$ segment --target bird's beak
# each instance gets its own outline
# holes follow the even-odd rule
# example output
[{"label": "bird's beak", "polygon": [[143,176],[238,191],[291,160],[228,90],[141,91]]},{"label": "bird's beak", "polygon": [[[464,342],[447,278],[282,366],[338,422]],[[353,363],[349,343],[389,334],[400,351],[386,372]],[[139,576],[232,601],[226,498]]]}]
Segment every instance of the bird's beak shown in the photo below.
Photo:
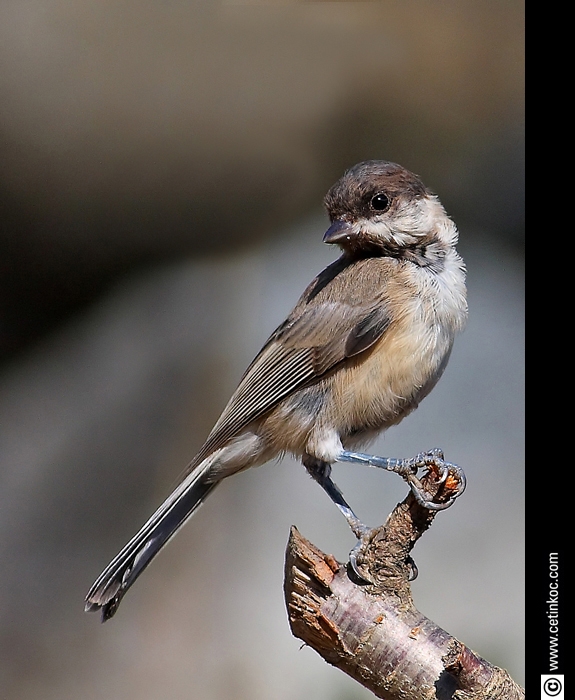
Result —
[{"label": "bird's beak", "polygon": [[350,224],[342,220],[337,220],[333,222],[324,235],[323,242],[329,244],[339,244],[350,240],[350,238],[356,236]]}]

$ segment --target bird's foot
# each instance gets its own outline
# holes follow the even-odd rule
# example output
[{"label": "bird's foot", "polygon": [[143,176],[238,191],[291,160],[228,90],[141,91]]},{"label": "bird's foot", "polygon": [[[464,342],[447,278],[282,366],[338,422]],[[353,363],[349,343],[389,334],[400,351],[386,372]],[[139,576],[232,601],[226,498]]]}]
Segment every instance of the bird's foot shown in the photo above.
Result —
[{"label": "bird's foot", "polygon": [[358,556],[365,544],[367,544],[371,531],[369,527],[364,526],[365,530],[358,538],[358,541],[349,554],[349,564],[359,582],[375,585],[376,583],[366,574],[360,570],[360,566],[358,560]]},{"label": "bird's foot", "polygon": [[[367,454],[342,451],[337,460],[362,464],[378,468],[382,468],[399,474],[409,485],[414,498],[421,506],[430,510],[443,510],[451,506],[457,497],[462,494],[466,486],[466,480],[464,472],[459,466],[445,461],[443,451],[437,447],[427,452],[423,452],[411,459],[381,457]],[[438,473],[439,483],[448,485],[452,494],[448,500],[442,503],[438,503],[430,500],[421,482],[417,476],[418,470],[425,468]]]}]

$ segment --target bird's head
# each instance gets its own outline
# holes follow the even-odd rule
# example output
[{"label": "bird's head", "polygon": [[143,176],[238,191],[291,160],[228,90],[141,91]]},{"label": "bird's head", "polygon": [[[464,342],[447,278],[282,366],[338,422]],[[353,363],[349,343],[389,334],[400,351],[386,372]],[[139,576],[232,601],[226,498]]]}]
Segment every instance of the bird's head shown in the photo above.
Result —
[{"label": "bird's head", "polygon": [[421,265],[429,265],[457,243],[457,229],[446,213],[438,198],[425,186],[419,177],[397,164],[385,161],[373,160],[360,163],[350,168],[330,189],[323,200],[332,224],[324,235],[324,242],[339,245],[346,254],[356,257],[373,256],[389,256],[409,259]]}]

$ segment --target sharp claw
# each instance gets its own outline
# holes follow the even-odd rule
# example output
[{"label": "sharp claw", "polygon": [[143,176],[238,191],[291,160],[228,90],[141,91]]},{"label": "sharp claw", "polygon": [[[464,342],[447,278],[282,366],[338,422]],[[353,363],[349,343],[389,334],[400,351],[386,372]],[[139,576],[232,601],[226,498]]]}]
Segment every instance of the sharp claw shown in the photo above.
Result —
[{"label": "sharp claw", "polygon": [[[420,453],[409,462],[413,469],[412,473],[402,476],[407,481],[416,500],[421,506],[427,509],[437,511],[447,509],[453,504],[457,497],[461,495],[465,489],[466,485],[465,475],[462,469],[456,465],[445,461],[443,451],[437,447],[425,453]],[[457,491],[444,503],[436,503],[425,498],[425,491],[415,475],[418,468],[435,467],[439,474],[439,478],[438,485],[444,485],[451,473],[458,483]]]},{"label": "sharp claw", "polygon": [[368,584],[375,584],[375,582],[368,578],[359,570],[357,560],[357,556],[361,548],[363,543],[363,539],[358,539],[358,541],[354,547],[351,551],[349,555],[349,563],[354,573],[360,581],[364,582]]},{"label": "sharp claw", "polygon": [[[344,451],[339,455],[339,460],[343,461],[368,465],[373,467],[386,469],[400,475],[409,485],[412,493],[418,503],[426,509],[437,511],[449,508],[464,491],[466,486],[465,474],[461,468],[444,460],[444,452],[439,448],[434,448],[428,451],[420,453],[412,459],[403,459],[385,458],[367,454]],[[417,471],[427,468],[434,468],[438,475],[438,486],[444,485],[451,474],[456,481],[457,486],[453,493],[446,502],[440,504],[427,499],[425,490],[417,477]],[[350,511],[346,515],[355,534],[361,537],[361,530],[355,528],[357,519]]]},{"label": "sharp claw", "polygon": [[419,480],[416,477],[412,477],[407,479],[412,493],[418,504],[427,509],[437,511],[447,509],[454,503],[456,499],[463,492],[463,488],[452,496],[446,502],[440,503],[428,500],[425,496],[425,492]]},{"label": "sharp claw", "polygon": [[441,476],[438,483],[441,485],[445,483],[449,475],[449,469],[446,464],[437,467],[439,468]]},{"label": "sharp claw", "polygon": [[[363,544],[363,540],[359,540],[349,554],[349,564],[355,575],[361,583],[362,582],[372,585],[377,585],[377,582],[368,577],[362,572],[360,571],[357,560],[357,556],[359,553]],[[412,557],[408,554],[406,562],[410,569],[410,572],[407,580],[411,582],[417,579],[419,572],[416,564]]]},{"label": "sharp claw", "polygon": [[408,581],[411,582],[417,579],[419,573],[418,568],[415,562],[412,557],[408,555],[406,562],[411,569],[410,573],[408,577]]}]

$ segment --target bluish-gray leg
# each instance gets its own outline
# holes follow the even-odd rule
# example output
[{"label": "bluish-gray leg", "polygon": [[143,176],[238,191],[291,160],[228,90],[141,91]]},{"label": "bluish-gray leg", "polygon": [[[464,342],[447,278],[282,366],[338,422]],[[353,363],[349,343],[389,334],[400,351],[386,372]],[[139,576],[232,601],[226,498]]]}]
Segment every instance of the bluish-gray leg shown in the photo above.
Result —
[{"label": "bluish-gray leg", "polygon": [[331,465],[328,463],[310,456],[311,455],[305,455],[302,461],[308,472],[323,488],[346,519],[356,537],[359,539],[370,530],[370,529],[359,520],[345,499],[340,489],[331,478]]},{"label": "bluish-gray leg", "polygon": [[[400,458],[387,458],[367,454],[344,451],[338,456],[338,461],[355,463],[378,468],[382,468],[397,473],[408,483],[415,498],[421,506],[431,510],[442,510],[450,507],[458,496],[462,494],[466,486],[466,479],[463,470],[456,465],[445,461],[443,453],[440,449],[435,448],[427,452],[418,454],[416,457],[408,459]],[[427,499],[424,488],[417,477],[417,470],[434,466],[440,474],[440,483],[445,482],[449,475],[453,475],[458,485],[457,491],[444,503],[436,503]]]},{"label": "bluish-gray leg", "polygon": [[[420,505],[430,510],[442,510],[449,507],[464,490],[466,485],[465,475],[458,466],[445,461],[441,450],[434,449],[426,453],[421,453],[412,459],[388,458],[342,450],[337,461],[355,463],[396,472],[408,483],[415,498]],[[357,562],[357,557],[362,545],[362,538],[372,530],[362,523],[346,501],[340,489],[331,478],[331,464],[305,454],[302,461],[308,472],[322,487],[347,520],[358,541],[349,556],[351,567],[359,578],[369,583],[373,583],[360,572]],[[445,503],[435,503],[427,499],[424,488],[417,477],[418,469],[435,466],[440,475],[440,483],[445,482],[451,472],[459,485],[456,493]],[[417,576],[417,568],[410,557],[412,569],[411,581]]]},{"label": "bluish-gray leg", "polygon": [[349,554],[349,561],[352,568],[359,579],[369,583],[373,583],[361,573],[357,562],[357,558],[363,542],[362,538],[370,532],[371,528],[363,524],[355,514],[343,496],[342,492],[331,478],[331,465],[328,463],[310,456],[311,455],[305,455],[302,461],[308,472],[323,488],[346,519],[352,531],[357,538],[358,542]]}]

